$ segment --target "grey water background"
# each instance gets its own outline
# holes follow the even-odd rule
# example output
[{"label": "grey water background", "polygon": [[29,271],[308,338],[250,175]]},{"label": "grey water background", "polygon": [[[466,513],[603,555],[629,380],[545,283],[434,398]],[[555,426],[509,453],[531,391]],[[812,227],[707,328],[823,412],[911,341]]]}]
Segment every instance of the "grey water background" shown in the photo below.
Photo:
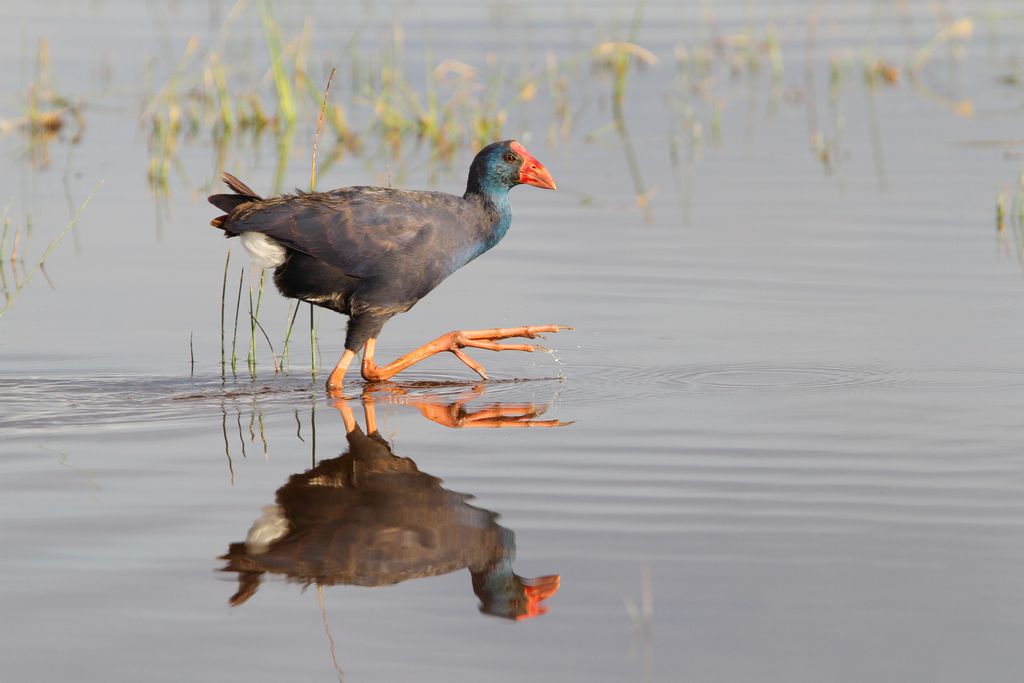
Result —
[{"label": "grey water background", "polygon": [[[511,111],[507,127],[552,171],[560,191],[513,190],[514,224],[506,240],[385,328],[378,353],[395,356],[449,329],[561,322],[577,329],[548,339],[556,354],[475,354],[498,380],[472,396],[472,375],[452,358],[439,357],[406,373],[407,397],[377,402],[378,421],[395,452],[495,514],[515,535],[517,573],[562,575],[547,614],[518,624],[479,614],[467,571],[385,587],[328,586],[321,613],[315,591],[270,575],[247,604],[228,607],[236,576],[218,571],[230,543],[238,542],[287,478],[346,450],[345,429],[298,336],[288,373],[275,375],[264,346],[256,375],[219,376],[219,299],[226,243],[207,223],[215,211],[204,202],[218,169],[209,143],[184,144],[168,198],[154,198],[146,182],[147,142],[138,114],[192,35],[215,35],[227,4],[94,2],[4,5],[0,104],[16,115],[39,36],[50,40],[55,86],[87,100],[83,140],[53,142],[49,169],[33,167],[17,132],[0,137],[2,185],[12,220],[34,226],[25,250],[37,254],[101,178],[104,182],[71,236],[45,263],[52,289],[38,275],[0,320],[0,669],[5,680],[335,680],[328,629],[346,681],[708,681],[1019,680],[1024,619],[1024,434],[1024,284],[1014,241],[993,230],[996,195],[1017,185],[1023,91],[1004,75],[1019,73],[1024,20],[1014,3],[904,3],[905,12],[882,3],[648,3],[636,39],[661,62],[629,76],[625,117],[650,196],[651,221],[638,209],[624,151],[614,132],[588,137],[611,120],[608,81],[595,74],[579,86],[579,112],[566,142],[546,138],[545,100]],[[315,59],[335,65],[354,30],[371,49],[401,20],[411,66],[451,57],[486,70],[488,52],[542,64],[548,50],[567,60],[607,38],[626,36],[634,8],[613,3],[302,3],[275,6],[285,30],[315,17]],[[706,39],[709,7],[725,36],[777,26],[786,69],[777,102],[763,71],[710,84],[723,112],[716,142],[705,103],[695,99],[704,139],[673,165],[671,151],[687,89],[678,82],[674,50]],[[942,46],[918,84],[868,90],[854,69],[833,105],[828,98],[829,57],[876,52],[902,66],[941,29],[943,10],[975,17],[975,31],[954,50]],[[461,192],[472,149],[463,149],[449,172],[431,173],[421,151],[405,169],[381,154],[347,158],[319,178],[318,187],[384,182]],[[424,419],[414,402],[443,406],[466,398],[470,409],[533,403],[572,426],[553,429],[451,430]],[[231,146],[224,166],[259,190],[269,189],[275,170],[273,140]],[[808,145],[807,97],[816,97],[818,124],[836,149],[827,170]],[[330,366],[342,349],[343,320],[319,316],[322,361]],[[242,22],[236,35],[238,59],[264,59],[258,23]],[[300,136],[285,172],[286,187],[308,184],[308,146]],[[260,317],[277,345],[286,324],[286,302],[271,294]],[[808,15],[819,12],[811,67],[817,92],[807,94]],[[347,401],[362,420],[362,384],[351,374]]]}]

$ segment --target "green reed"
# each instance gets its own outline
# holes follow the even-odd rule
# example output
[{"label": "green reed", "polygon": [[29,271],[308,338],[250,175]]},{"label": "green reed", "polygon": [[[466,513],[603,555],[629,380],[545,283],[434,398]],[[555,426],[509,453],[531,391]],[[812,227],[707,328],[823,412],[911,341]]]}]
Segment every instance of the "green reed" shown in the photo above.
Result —
[{"label": "green reed", "polygon": [[222,287],[222,292],[220,302],[220,326],[221,372],[222,380],[225,376],[226,367],[225,328],[225,311],[226,295],[231,251],[229,247],[226,254]]},{"label": "green reed", "polygon": [[256,360],[256,330],[258,322],[260,304],[262,299],[264,276],[264,271],[261,271],[259,276],[258,291],[254,309],[253,300],[253,288],[251,284],[248,289],[249,305],[250,331],[250,339],[249,350],[247,356],[247,364],[252,374],[255,374]]},{"label": "green reed", "polygon": [[[362,152],[364,138],[375,138],[391,157],[398,158],[407,139],[428,143],[433,160],[448,161],[464,146],[479,146],[502,136],[508,117],[508,105],[526,104],[532,96],[516,97],[502,105],[503,77],[500,69],[490,71],[490,78],[482,80],[474,67],[443,59],[435,69],[428,65],[422,85],[408,78],[403,66],[404,30],[398,21],[393,25],[390,39],[376,60],[363,58],[354,37],[346,46],[349,86],[354,95],[352,106],[360,110],[354,118],[341,103],[327,102],[307,72],[314,25],[307,20],[299,36],[288,44],[267,0],[261,0],[257,5],[277,113],[268,115],[264,93],[240,79],[220,53],[219,38],[203,53],[196,38],[189,41],[168,81],[150,98],[140,117],[149,134],[151,187],[160,194],[168,191],[170,174],[178,164],[179,142],[210,131],[217,142],[237,131],[259,132],[270,128],[278,138],[279,169],[283,169],[291,148],[290,129],[299,119],[302,102],[295,93],[305,91],[332,132],[333,145],[325,157],[327,166],[347,152]],[[529,76],[519,94],[535,92],[538,75]],[[241,2],[233,8],[224,25],[237,19]],[[569,117],[563,119],[563,136],[568,129]],[[559,106],[566,112],[567,95]]]},{"label": "green reed", "polygon": [[288,309],[289,315],[285,316],[287,321],[281,356],[282,369],[289,358],[289,344],[291,335],[298,312],[301,304],[297,299],[293,308],[292,304],[289,300]]},{"label": "green reed", "polygon": [[271,69],[275,88],[278,98],[278,115],[284,126],[289,127],[293,126],[297,117],[296,104],[290,79],[286,69],[279,28],[273,18],[268,0],[262,0],[258,3],[263,28],[264,38],[271,62]]},{"label": "green reed", "polygon": [[231,366],[232,374],[236,373],[237,355],[237,347],[238,327],[240,307],[241,297],[244,280],[245,267],[240,269],[239,282],[237,291],[235,315],[234,316],[234,325],[231,350]]},{"label": "green reed", "polygon": [[650,209],[650,197],[627,125],[624,109],[628,77],[633,66],[639,69],[659,64],[659,60],[653,53],[637,44],[636,40],[639,29],[643,3],[637,4],[627,41],[608,41],[600,43],[592,49],[592,57],[595,70],[610,73],[612,77],[611,103],[612,107],[612,125],[621,142],[634,188],[637,206],[642,210],[646,222],[651,222],[653,218]]},{"label": "green reed", "polygon": [[[330,90],[337,69],[332,68],[324,89],[319,112],[312,142],[310,182],[310,192],[315,192],[317,168],[317,151],[318,141],[324,125]],[[317,369],[316,362],[316,351],[317,343],[316,338],[315,313],[313,304],[309,302],[310,323],[311,374],[315,378]],[[290,324],[286,336],[286,343],[291,331]],[[291,321],[294,322],[294,315]]]}]

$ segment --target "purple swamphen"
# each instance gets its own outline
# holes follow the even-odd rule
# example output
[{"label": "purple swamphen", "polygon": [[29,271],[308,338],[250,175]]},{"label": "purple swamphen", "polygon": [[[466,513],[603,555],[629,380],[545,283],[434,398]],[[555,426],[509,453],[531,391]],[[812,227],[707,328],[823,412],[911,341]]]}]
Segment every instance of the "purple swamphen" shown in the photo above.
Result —
[{"label": "purple swamphen", "polygon": [[548,170],[517,141],[495,142],[483,148],[471,163],[465,195],[361,186],[264,198],[227,172],[221,177],[235,193],[210,195],[209,202],[226,213],[210,221],[228,237],[238,236],[258,268],[275,267],[274,282],[282,295],[315,304],[349,316],[344,352],[327,381],[328,390],[340,390],[346,370],[357,353],[363,349],[362,376],[368,381],[383,381],[435,353],[449,351],[487,380],[484,368],[462,352],[461,348],[532,351],[537,347],[527,344],[502,344],[497,341],[514,337],[534,338],[543,333],[569,329],[561,324],[450,332],[382,367],[374,362],[375,342],[384,324],[394,315],[408,310],[452,273],[498,243],[509,229],[512,217],[508,191],[520,183],[553,190],[557,187]]}]

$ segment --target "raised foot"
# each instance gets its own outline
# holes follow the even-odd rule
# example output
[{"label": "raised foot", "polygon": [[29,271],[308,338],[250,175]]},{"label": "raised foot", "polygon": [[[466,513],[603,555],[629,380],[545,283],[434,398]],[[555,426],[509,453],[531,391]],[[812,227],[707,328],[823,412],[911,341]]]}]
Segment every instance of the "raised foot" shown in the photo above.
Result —
[{"label": "raised foot", "polygon": [[510,350],[532,352],[543,347],[527,344],[500,344],[497,340],[519,337],[532,339],[540,337],[546,333],[555,333],[573,328],[563,325],[540,325],[509,328],[496,328],[480,330],[458,330],[447,333],[385,366],[378,366],[373,360],[374,339],[370,339],[367,343],[362,366],[362,377],[369,382],[376,382],[386,380],[405,369],[437,353],[450,352],[484,379],[489,379],[484,367],[465,354],[462,349],[467,347],[498,351]]},{"label": "raised foot", "polygon": [[546,350],[544,346],[528,344],[501,344],[494,341],[511,338],[543,338],[544,333],[556,333],[562,330],[573,330],[574,328],[563,325],[539,325],[508,328],[495,328],[480,330],[457,330],[441,336],[436,341],[446,345],[448,350],[484,379],[489,379],[483,366],[465,354],[460,349],[467,347],[496,351],[513,351],[532,352],[539,349]]}]

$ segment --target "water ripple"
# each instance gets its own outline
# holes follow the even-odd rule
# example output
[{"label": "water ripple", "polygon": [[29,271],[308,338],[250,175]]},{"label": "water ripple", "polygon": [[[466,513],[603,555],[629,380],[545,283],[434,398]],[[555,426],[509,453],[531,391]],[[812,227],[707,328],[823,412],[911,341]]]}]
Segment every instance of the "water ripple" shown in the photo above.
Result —
[{"label": "water ripple", "polygon": [[309,392],[309,378],[274,377],[252,381],[234,380],[222,381],[219,376],[188,377],[91,376],[74,378],[54,377],[0,378],[0,428],[28,430],[73,425],[118,424],[144,427],[148,422],[187,419],[192,416],[207,416],[210,405],[257,399],[262,406],[294,400],[298,392]]},{"label": "water ripple", "polygon": [[572,366],[566,370],[567,397],[578,400],[594,400],[611,396],[620,399],[657,399],[686,394],[754,393],[786,393],[794,395],[816,392],[846,392],[876,390],[965,391],[998,391],[1024,388],[1024,369],[980,367],[903,368],[882,364],[847,365],[830,364],[737,363],[636,368],[606,365]]},{"label": "water ripple", "polygon": [[[0,429],[27,430],[49,429],[58,426],[109,424],[145,428],[146,423],[203,418],[227,405],[257,404],[262,412],[327,399],[322,376],[313,381],[308,374],[223,379],[216,375],[168,377],[126,375],[71,377],[0,377]],[[489,401],[531,402],[539,392],[544,395],[537,399],[546,403],[558,389],[559,378],[544,378],[493,380],[485,384],[458,374],[419,373],[412,380],[385,383],[369,392],[380,402],[403,402],[416,398],[454,401],[473,398],[485,391]],[[363,382],[353,379],[346,384],[345,397],[356,400],[368,389]]]}]

